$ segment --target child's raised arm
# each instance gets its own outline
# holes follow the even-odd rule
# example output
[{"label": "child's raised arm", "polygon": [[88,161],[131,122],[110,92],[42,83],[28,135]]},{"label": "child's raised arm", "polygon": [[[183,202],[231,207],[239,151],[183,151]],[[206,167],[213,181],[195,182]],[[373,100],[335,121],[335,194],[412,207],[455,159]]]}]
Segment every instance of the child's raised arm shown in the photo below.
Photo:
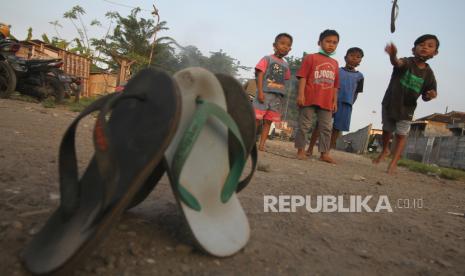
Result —
[{"label": "child's raised arm", "polygon": [[396,67],[402,67],[404,64],[405,63],[401,60],[397,58],[397,47],[391,42],[392,43],[388,43],[385,48],[385,52],[389,55],[391,64]]}]

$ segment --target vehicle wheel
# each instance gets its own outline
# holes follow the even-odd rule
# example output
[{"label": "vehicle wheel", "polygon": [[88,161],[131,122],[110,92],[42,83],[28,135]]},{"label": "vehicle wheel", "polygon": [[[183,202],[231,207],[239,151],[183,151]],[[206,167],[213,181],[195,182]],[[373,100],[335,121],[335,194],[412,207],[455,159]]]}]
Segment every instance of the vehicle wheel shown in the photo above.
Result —
[{"label": "vehicle wheel", "polygon": [[58,103],[62,103],[65,95],[65,91],[64,84],[60,81],[54,77],[50,76],[47,76],[47,85],[51,88],[52,92],[52,96],[53,95],[55,99],[55,103],[60,104]]},{"label": "vehicle wheel", "polygon": [[0,98],[9,98],[14,91],[15,91],[17,79],[15,73],[9,64],[5,61],[0,61]]}]

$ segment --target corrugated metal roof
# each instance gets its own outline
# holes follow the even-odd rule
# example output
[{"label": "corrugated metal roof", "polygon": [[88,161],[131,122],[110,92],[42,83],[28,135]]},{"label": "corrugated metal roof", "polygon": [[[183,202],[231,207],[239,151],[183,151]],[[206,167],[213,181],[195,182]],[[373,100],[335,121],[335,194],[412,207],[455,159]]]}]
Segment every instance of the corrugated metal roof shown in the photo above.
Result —
[{"label": "corrugated metal roof", "polygon": [[439,113],[435,113],[415,120],[415,122],[424,121],[431,121],[447,123],[451,124],[452,123],[456,123],[465,122],[465,112],[453,111],[452,111],[445,114]]}]

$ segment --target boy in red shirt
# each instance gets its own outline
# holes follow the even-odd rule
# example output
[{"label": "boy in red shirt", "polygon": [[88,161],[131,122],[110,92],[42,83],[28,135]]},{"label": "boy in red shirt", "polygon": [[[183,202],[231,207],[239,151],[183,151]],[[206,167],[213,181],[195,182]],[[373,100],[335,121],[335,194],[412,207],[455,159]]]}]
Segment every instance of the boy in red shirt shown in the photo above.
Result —
[{"label": "boy in red shirt", "polygon": [[333,159],[329,156],[332,125],[332,113],[337,111],[337,92],[339,87],[338,62],[329,56],[334,54],[339,41],[339,34],[334,30],[325,30],[320,35],[318,43],[321,49],[318,53],[310,54],[304,57],[301,67],[297,73],[297,77],[299,80],[297,103],[299,107],[299,117],[298,122],[299,128],[295,140],[295,146],[298,150],[297,155],[298,159],[305,160],[307,157],[305,153],[305,146],[307,142],[307,134],[312,126],[314,116],[317,115],[318,128],[320,132],[320,140],[319,144],[320,160],[330,163],[335,163]]}]

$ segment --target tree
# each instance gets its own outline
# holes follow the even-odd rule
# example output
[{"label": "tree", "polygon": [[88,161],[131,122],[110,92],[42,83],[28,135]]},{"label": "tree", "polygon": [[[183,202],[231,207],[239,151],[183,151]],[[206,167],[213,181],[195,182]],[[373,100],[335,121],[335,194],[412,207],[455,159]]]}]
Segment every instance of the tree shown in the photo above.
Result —
[{"label": "tree", "polygon": [[58,31],[57,27],[63,28],[62,27],[62,25],[57,21],[59,20],[57,20],[49,22],[49,24],[53,25],[58,38],[61,39],[61,37]]},{"label": "tree", "polygon": [[[92,42],[96,49],[104,53],[106,57],[102,57],[101,61],[107,63],[110,68],[114,69],[118,68],[116,61],[110,58],[113,53],[135,61],[133,72],[137,71],[146,66],[147,66],[151,48],[151,39],[156,31],[167,30],[166,21],[162,21],[155,25],[152,19],[139,18],[138,15],[140,8],[134,8],[127,17],[122,17],[118,12],[107,13],[107,17],[114,19],[116,24],[112,35],[108,35],[107,39],[93,39]],[[156,67],[160,67],[170,72],[176,71],[178,67],[178,62],[176,58],[173,45],[177,44],[175,40],[169,37],[161,37],[156,40],[155,45],[152,65]]]},{"label": "tree", "polygon": [[[91,44],[88,35],[88,31],[86,26],[82,17],[86,12],[81,6],[77,5],[68,11],[64,13],[63,17],[70,20],[73,25],[78,33],[79,37],[73,40],[76,44],[76,47],[72,48],[80,54],[86,56],[91,57],[93,56],[93,52],[91,48]],[[101,26],[101,22],[95,19],[91,21],[90,26]],[[58,21],[54,21],[49,23],[55,26],[58,26],[54,23],[58,23]],[[80,27],[76,24],[76,20],[80,22]]]},{"label": "tree", "polygon": [[[76,29],[81,39],[82,44],[86,43],[85,44],[87,48],[90,46],[86,27],[82,19],[82,15],[86,13],[84,9],[81,6],[77,5],[67,12],[64,13],[63,17],[69,19],[72,23]],[[81,28],[78,28],[78,27],[74,21],[75,20],[79,20],[80,24],[81,24]]]},{"label": "tree", "polygon": [[221,50],[217,52],[211,52],[209,57],[204,56],[197,47],[190,45],[191,46],[182,47],[181,51],[178,55],[179,62],[180,68],[184,68],[192,66],[197,66],[205,68],[209,70],[214,73],[219,73],[228,74],[237,77],[239,69],[250,70],[250,67],[241,66],[239,62]]},{"label": "tree", "polygon": [[220,49],[220,51],[216,52],[210,52],[210,56],[208,59],[207,65],[207,69],[215,73],[222,73],[232,75],[236,75],[238,70],[234,68],[234,64],[235,60],[231,57],[229,56]]},{"label": "tree", "polygon": [[181,68],[185,68],[193,66],[205,67],[208,62],[208,58],[204,56],[203,55],[197,47],[190,45],[189,46],[183,47],[181,49],[180,53],[178,54],[179,66]]}]

